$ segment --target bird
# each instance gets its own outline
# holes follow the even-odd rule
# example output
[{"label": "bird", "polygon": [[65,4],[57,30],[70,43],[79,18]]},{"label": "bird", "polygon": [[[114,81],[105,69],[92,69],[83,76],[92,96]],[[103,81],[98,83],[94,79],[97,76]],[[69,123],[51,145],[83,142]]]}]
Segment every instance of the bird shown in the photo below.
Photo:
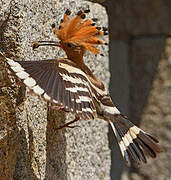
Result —
[{"label": "bird", "polygon": [[117,141],[120,148],[121,154],[127,166],[130,166],[133,162],[137,167],[142,163],[147,163],[147,156],[156,157],[158,153],[163,151],[157,139],[133,124],[126,116],[121,113],[114,103],[103,83],[99,80],[85,64],[83,58],[86,52],[89,51],[96,55],[104,56],[101,51],[96,47],[99,45],[107,45],[107,43],[103,41],[101,37],[108,34],[108,28],[96,25],[97,18],[87,18],[86,15],[91,11],[88,9],[78,11],[75,16],[71,16],[71,12],[68,8],[64,14],[63,18],[60,23],[59,27],[52,23],[52,31],[59,41],[37,41],[33,42],[33,50],[41,46],[55,46],[63,50],[66,54],[66,58],[59,58],[37,61],[17,61],[6,57],[6,61],[10,69],[23,83],[27,87],[33,92],[44,100],[50,103],[55,110],[61,110],[65,112],[70,112],[75,114],[75,119],[60,128],[71,127],[71,124],[81,119],[84,120],[92,120],[96,118],[104,120],[110,124]]}]

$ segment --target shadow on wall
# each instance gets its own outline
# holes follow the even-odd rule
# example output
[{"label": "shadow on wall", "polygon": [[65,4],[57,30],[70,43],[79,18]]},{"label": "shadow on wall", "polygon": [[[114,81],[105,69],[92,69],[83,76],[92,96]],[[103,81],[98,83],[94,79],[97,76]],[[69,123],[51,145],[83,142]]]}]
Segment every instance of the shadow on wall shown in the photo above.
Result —
[{"label": "shadow on wall", "polygon": [[[139,125],[147,131],[155,135],[159,139],[162,146],[164,136],[162,136],[161,131],[156,133],[156,128],[162,125],[160,121],[155,121],[155,117],[147,111],[151,105],[148,100],[151,99],[151,91],[157,87],[154,87],[154,80],[156,80],[159,70],[159,64],[161,63],[166,47],[166,40],[168,37],[170,28],[167,22],[167,18],[170,14],[169,7],[171,8],[171,3],[165,3],[159,0],[157,5],[154,1],[148,2],[145,0],[142,2],[134,2],[134,6],[132,2],[118,1],[107,1],[103,4],[106,8],[108,12],[109,18],[110,42],[110,70],[111,74],[110,89],[110,93],[116,105],[121,111],[123,114],[127,115],[134,124]],[[161,161],[161,156],[167,156],[162,154],[155,160],[149,161],[148,165],[145,165],[147,169],[140,168],[140,170],[130,169],[126,168],[124,164],[116,141],[113,137],[113,133],[109,127],[109,142],[111,150],[112,161],[111,170],[111,179],[113,180],[128,179],[129,172],[134,172],[138,173],[137,177],[140,176],[139,180],[150,179],[152,178],[152,172],[159,176],[161,163],[158,167],[156,162]],[[145,119],[143,115],[151,116],[151,119]],[[154,166],[153,170],[148,167],[150,163]],[[167,164],[163,169],[163,173],[166,173]],[[164,13],[161,7],[166,7]],[[154,9],[153,13],[150,9]],[[159,21],[156,21],[157,17]]]},{"label": "shadow on wall", "polygon": [[[115,103],[122,113],[127,115],[132,122],[137,125],[140,126],[143,114],[146,107],[151,91],[153,87],[153,82],[157,74],[158,68],[159,63],[164,52],[165,44],[165,38],[152,38],[148,37],[140,38],[138,37],[127,42],[122,41],[114,43],[114,42],[111,43],[110,52],[110,70],[111,74],[110,89],[110,93]],[[112,179],[117,180],[121,179],[121,175],[123,171],[128,172],[129,170],[125,166],[121,157],[118,146],[116,142],[113,137],[113,133],[110,128],[109,134],[110,146],[112,153],[112,162],[111,175]],[[146,130],[150,131],[154,134],[156,126],[152,129],[147,127]],[[115,141],[115,143],[112,142]]]},{"label": "shadow on wall", "polygon": [[158,66],[162,57],[163,56],[166,43],[166,38],[158,37],[149,37],[145,36],[147,37],[138,37],[132,40],[130,46],[130,54],[128,62],[131,74],[130,91],[130,117],[134,120],[132,120],[135,124],[139,125],[143,114],[143,109],[146,107],[149,95],[152,89],[154,79],[156,78],[156,74],[158,73]]}]

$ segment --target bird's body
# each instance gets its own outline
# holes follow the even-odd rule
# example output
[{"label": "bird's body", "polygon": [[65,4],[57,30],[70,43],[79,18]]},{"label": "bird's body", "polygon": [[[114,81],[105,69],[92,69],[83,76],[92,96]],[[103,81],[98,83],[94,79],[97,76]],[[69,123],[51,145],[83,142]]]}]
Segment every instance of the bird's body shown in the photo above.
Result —
[{"label": "bird's body", "polygon": [[[40,96],[45,100],[65,111],[74,113],[77,119],[91,120],[97,118],[99,118],[109,122],[117,139],[123,156],[127,164],[129,165],[131,159],[138,165],[141,161],[146,162],[144,151],[152,157],[156,157],[156,154],[162,151],[161,147],[157,143],[159,142],[150,135],[134,125],[126,117],[122,115],[113,102],[103,84],[98,78],[94,76],[90,69],[84,64],[83,57],[87,49],[96,54],[103,54],[92,44],[106,44],[96,36],[101,36],[106,34],[106,28],[96,27],[90,19],[84,20],[86,12],[88,14],[88,10],[78,12],[76,17],[72,19],[69,18],[70,12],[71,11],[67,10],[61,23],[59,30],[56,29],[55,25],[52,26],[54,34],[61,40],[59,44],[55,43],[50,45],[61,47],[66,53],[68,58],[59,58],[50,60],[34,61],[16,61],[6,58],[9,65],[13,72],[15,72],[16,76],[20,78],[26,86],[36,94]],[[40,42],[34,43],[34,48],[41,46]],[[44,41],[42,45],[47,45]]]}]

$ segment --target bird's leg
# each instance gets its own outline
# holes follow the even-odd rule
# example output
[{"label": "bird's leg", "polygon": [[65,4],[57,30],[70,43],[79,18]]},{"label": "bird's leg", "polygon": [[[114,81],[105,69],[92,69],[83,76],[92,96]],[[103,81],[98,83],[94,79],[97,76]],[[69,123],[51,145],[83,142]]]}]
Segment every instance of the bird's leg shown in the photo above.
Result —
[{"label": "bird's leg", "polygon": [[64,111],[64,107],[62,106],[57,106],[49,105],[47,106],[53,110],[59,111],[60,110]]},{"label": "bird's leg", "polygon": [[67,123],[62,126],[61,126],[57,128],[55,128],[55,130],[59,130],[67,127],[70,128],[81,127],[79,126],[70,126],[70,124],[71,124],[78,121],[79,119],[80,121],[80,117],[78,117],[76,116],[74,120]]}]

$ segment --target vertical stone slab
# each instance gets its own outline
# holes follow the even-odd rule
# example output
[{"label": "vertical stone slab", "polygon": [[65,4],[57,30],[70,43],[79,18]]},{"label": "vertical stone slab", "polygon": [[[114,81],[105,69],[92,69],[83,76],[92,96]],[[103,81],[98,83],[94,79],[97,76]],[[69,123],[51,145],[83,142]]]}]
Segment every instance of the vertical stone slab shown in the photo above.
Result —
[{"label": "vertical stone slab", "polygon": [[[132,74],[131,89],[131,115],[135,123],[140,123],[142,128],[155,136],[159,139],[160,143],[163,148],[164,152],[158,155],[157,159],[149,159],[148,164],[144,165],[139,169],[133,170],[133,172],[137,172],[138,174],[132,173],[131,178],[135,180],[151,179],[162,180],[171,178],[170,169],[170,162],[171,158],[170,151],[171,146],[170,145],[171,138],[170,134],[171,116],[171,88],[171,63],[170,59],[171,55],[171,40],[164,38],[143,38],[141,39],[136,39],[132,44],[132,51],[131,70]],[[138,119],[141,122],[137,122]]]},{"label": "vertical stone slab", "polygon": [[[17,121],[16,123],[20,133],[21,139],[20,141],[21,147],[15,167],[14,177],[17,179],[47,179],[51,180],[60,179],[110,179],[109,175],[110,171],[110,151],[108,147],[108,139],[107,135],[108,131],[108,127],[107,123],[101,120],[87,121],[81,121],[76,124],[80,126],[80,128],[69,129],[57,131],[54,128],[64,123],[65,119],[65,114],[60,112],[55,112],[47,107],[47,103],[43,102],[40,98],[29,93],[26,88],[26,98],[23,104],[19,108],[17,112]],[[106,26],[108,21],[105,9],[102,6],[88,2],[78,1],[58,1],[54,0],[46,2],[30,0],[32,1],[22,0],[23,1],[14,0],[13,11],[17,20],[13,27],[16,29],[17,33],[15,40],[19,42],[20,49],[19,56],[16,60],[30,60],[30,61],[46,59],[50,59],[58,57],[66,57],[65,53],[61,50],[57,48],[43,47],[35,51],[32,50],[32,42],[36,40],[57,40],[53,34],[51,28],[51,23],[59,23],[66,9],[69,8],[74,13],[83,8],[85,9],[89,8],[91,11],[88,17],[95,17],[99,18],[99,24]],[[108,64],[108,55],[106,47],[101,47],[101,51],[104,52],[105,57],[95,56],[93,54],[87,53],[85,60],[90,69],[108,86],[109,79]],[[71,120],[70,114],[66,121]]]},{"label": "vertical stone slab", "polygon": [[[151,99],[156,99],[161,96],[166,98],[159,101],[155,100],[156,104],[154,105],[148,102],[152,95],[156,88],[155,82],[158,77],[160,62],[164,62],[161,64],[167,64],[165,67],[168,66],[168,59],[164,61],[161,57],[165,50],[165,38],[170,37],[171,27],[169,16],[170,18],[171,1],[155,0],[150,1],[146,0],[140,1],[126,1],[122,0],[120,1],[105,1],[104,3],[107,8],[109,17],[110,39],[111,44],[117,44],[115,46],[119,53],[122,49],[120,45],[123,42],[128,42],[129,53],[128,58],[125,55],[125,63],[127,62],[126,66],[130,68],[130,81],[131,85],[129,90],[130,94],[130,98],[129,105],[127,107],[130,111],[129,118],[141,126],[141,120],[142,122],[142,128],[150,132],[158,137],[162,145],[162,141],[171,144],[167,141],[169,140],[168,131],[171,122],[165,119],[171,113],[160,115],[161,113],[158,109],[159,104],[162,104],[163,108],[167,109],[170,105],[169,93],[166,94],[161,84],[161,94]],[[170,150],[164,146],[165,152],[158,157],[156,161],[150,161],[150,166],[143,165],[143,170],[135,171],[137,172],[133,178],[137,180],[142,179],[169,179],[171,176],[168,170],[168,163],[170,159]],[[113,49],[112,45],[110,49],[112,54],[110,59],[111,59],[113,66],[111,70],[115,69],[113,61],[117,58],[116,62],[117,66],[115,71],[118,72],[122,67],[124,62],[122,61],[123,55],[118,56],[118,52],[112,53]],[[146,109],[150,108],[150,106],[155,106],[156,116],[151,115],[145,120],[144,114],[147,114]],[[118,77],[111,76],[111,81],[115,82],[118,79],[122,79],[123,84],[128,84],[128,81],[122,77]],[[119,164],[120,168],[118,168],[118,164],[112,164],[112,168],[119,169],[118,174],[122,171],[123,166]],[[119,95],[121,90],[119,89],[115,98],[121,99],[121,105],[123,100],[123,97]],[[170,77],[168,72],[163,69],[159,73],[165,73],[165,79]],[[114,171],[111,171],[111,176],[116,177]],[[158,129],[162,129],[162,133],[158,133]],[[151,168],[155,169],[157,175],[153,176],[155,172]],[[124,50],[122,54],[128,54]],[[167,124],[163,126],[163,120]],[[111,90],[115,84],[111,85]],[[127,98],[125,98],[125,102],[127,102]],[[129,179],[128,175],[125,179]],[[169,85],[169,80],[166,81]],[[121,179],[119,176],[117,180]],[[124,85],[120,87],[121,89]]]},{"label": "vertical stone slab", "polygon": [[[0,179],[2,180],[13,179],[13,175],[15,168],[16,161],[19,149],[20,149],[20,135],[16,122],[17,122],[16,117],[16,113],[15,109],[19,99],[21,100],[22,96],[17,100],[16,96],[19,92],[19,89],[14,81],[11,82],[8,76],[6,65],[4,61],[5,60],[4,56],[0,53]],[[1,0],[0,5],[0,51],[5,51],[5,55],[7,56],[11,56],[15,52],[17,56],[17,43],[13,41],[15,38],[15,31],[13,31],[14,23],[16,22],[10,12],[10,2],[2,2]],[[13,23],[10,22],[10,15],[12,20],[13,18]]]}]

